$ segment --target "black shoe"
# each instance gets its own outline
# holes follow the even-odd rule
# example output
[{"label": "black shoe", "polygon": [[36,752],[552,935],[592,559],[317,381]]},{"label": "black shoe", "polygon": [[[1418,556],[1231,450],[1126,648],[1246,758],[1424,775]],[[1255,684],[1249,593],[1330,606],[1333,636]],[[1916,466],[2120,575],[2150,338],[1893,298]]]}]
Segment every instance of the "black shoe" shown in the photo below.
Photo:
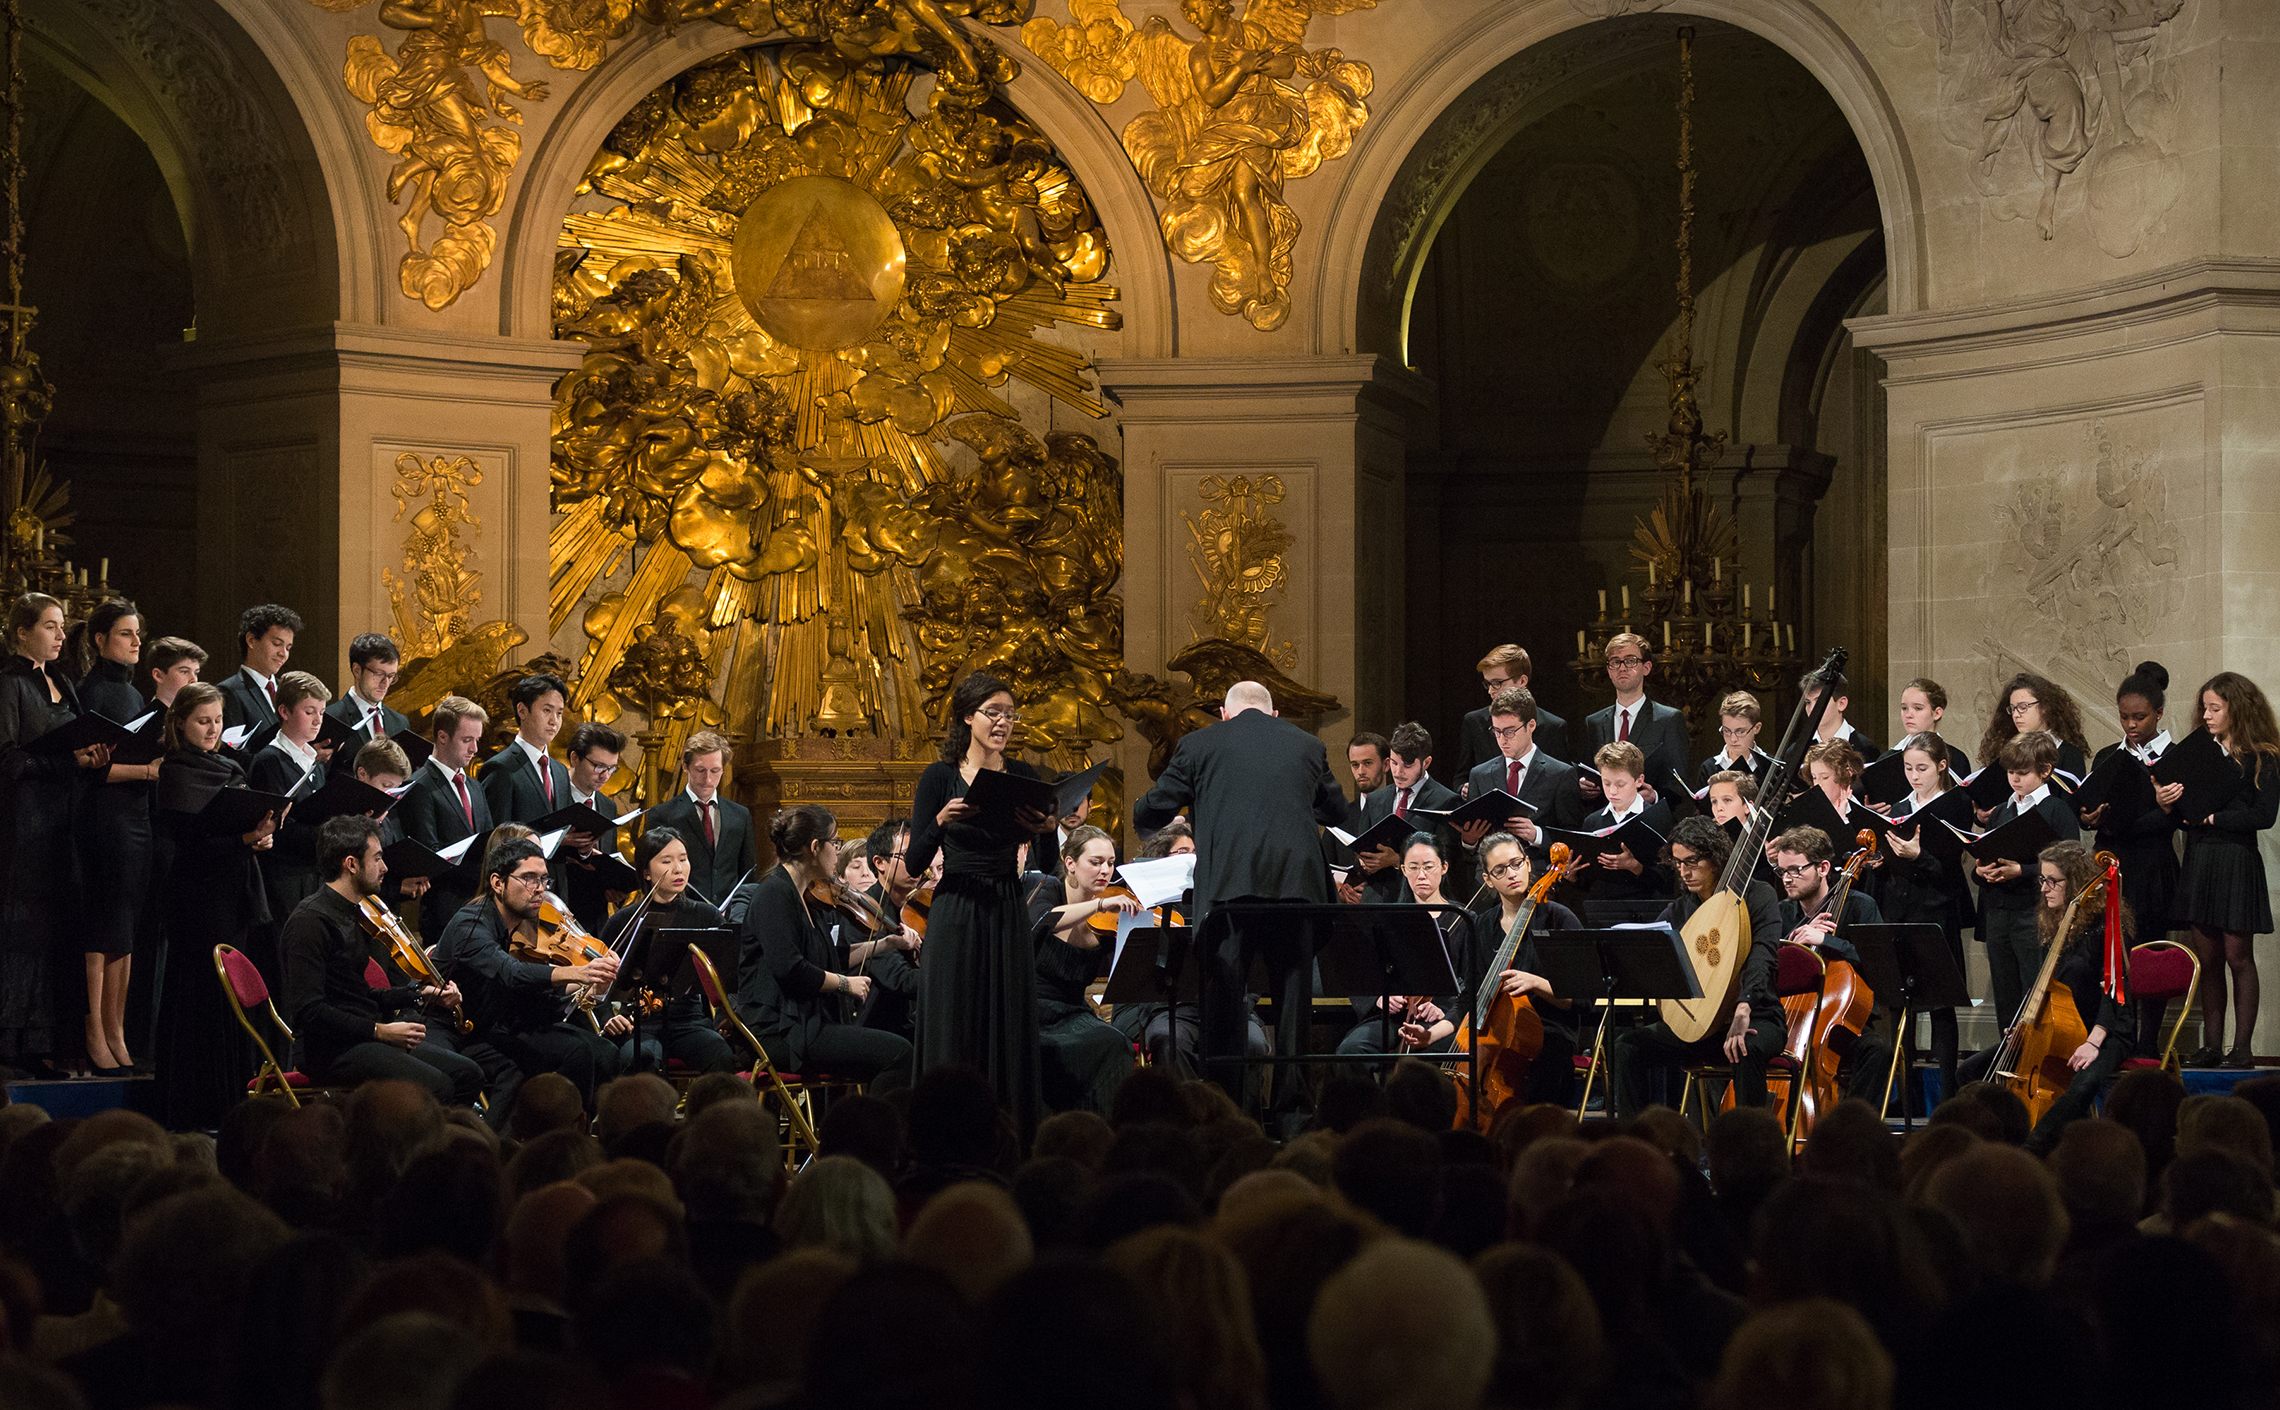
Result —
[{"label": "black shoe", "polygon": [[2225,1057],[2220,1049],[2212,1045],[2205,1045],[2185,1059],[2183,1066],[2190,1069],[2207,1069],[2219,1067],[2224,1063]]},{"label": "black shoe", "polygon": [[2223,1065],[2228,1068],[2254,1068],[2257,1064],[2249,1043],[2242,1043],[2231,1050],[2224,1058]]}]

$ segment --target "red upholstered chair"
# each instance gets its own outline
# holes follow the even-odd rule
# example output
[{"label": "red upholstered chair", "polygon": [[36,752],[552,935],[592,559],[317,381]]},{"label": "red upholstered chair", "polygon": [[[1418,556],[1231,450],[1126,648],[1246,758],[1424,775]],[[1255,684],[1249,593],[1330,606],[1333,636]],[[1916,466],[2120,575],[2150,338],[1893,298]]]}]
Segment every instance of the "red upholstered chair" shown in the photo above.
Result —
[{"label": "red upholstered chair", "polygon": [[[1781,1051],[1768,1060],[1768,1095],[1778,1092],[1783,1130],[1793,1135],[1798,1099],[1803,1089],[1802,1077],[1809,1063],[1812,1032],[1824,989],[1827,963],[1815,948],[1784,942],[1777,947],[1776,997],[1781,1001],[1787,1022],[1787,1036]],[[1690,1095],[1698,1089],[1703,1092],[1705,1127],[1710,1119],[1707,1079],[1723,1079],[1730,1094],[1734,1068],[1728,1063],[1698,1065],[1687,1069],[1680,1110],[1683,1116]]]},{"label": "red upholstered chair", "polygon": [[2181,998],[2175,1022],[2171,1026],[2160,1058],[2134,1057],[2124,1061],[2122,1069],[2167,1069],[2177,1066],[2176,1050],[2187,1016],[2191,1013],[2200,975],[2199,960],[2190,948],[2166,939],[2135,946],[2129,952],[2128,984],[2132,1000],[2165,1001]]},{"label": "red upholstered chair", "polygon": [[300,1106],[299,1093],[313,1085],[303,1073],[282,1069],[264,1035],[252,1020],[249,1010],[263,1009],[290,1052],[294,1034],[278,1012],[260,970],[247,955],[226,944],[215,945],[213,955],[220,981],[237,1019],[255,1042],[263,1058],[260,1068],[247,1085],[248,1094],[260,1096],[273,1085],[294,1107]]},{"label": "red upholstered chair", "polygon": [[364,977],[369,989],[377,991],[385,990],[392,987],[385,972],[376,959],[368,958],[364,973]]},{"label": "red upholstered chair", "polygon": [[810,1091],[811,1083],[798,1074],[785,1074],[776,1069],[759,1040],[752,1034],[730,1002],[716,966],[701,947],[691,945],[688,952],[696,968],[699,984],[717,1028],[732,1042],[740,1042],[752,1051],[756,1061],[745,1077],[766,1095],[774,1095],[788,1135],[784,1145],[787,1168],[796,1171],[805,1160],[821,1151]]}]

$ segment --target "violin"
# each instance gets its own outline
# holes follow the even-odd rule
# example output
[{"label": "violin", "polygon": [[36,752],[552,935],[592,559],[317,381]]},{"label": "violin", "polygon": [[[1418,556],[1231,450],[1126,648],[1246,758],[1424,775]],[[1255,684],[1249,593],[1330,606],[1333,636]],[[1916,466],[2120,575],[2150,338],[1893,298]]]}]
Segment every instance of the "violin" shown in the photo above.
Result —
[{"label": "violin", "polygon": [[2068,985],[2055,979],[2055,971],[2075,932],[2077,915],[2082,908],[2103,906],[2106,887],[2119,881],[2118,859],[2109,852],[2094,854],[2099,873],[2069,901],[2037,977],[1988,1069],[1992,1079],[2002,1082],[2026,1102],[2030,1123],[2037,1122],[2069,1087],[2075,1074],[2067,1063],[2071,1054],[2088,1040],[2088,1026]]},{"label": "violin", "polygon": [[[358,900],[359,923],[367,934],[388,944],[398,970],[417,983],[442,991],[449,983],[439,972],[419,940],[406,929],[399,917],[375,896],[367,895]],[[473,1025],[463,1012],[453,1010],[452,1025],[461,1034],[473,1033]]]},{"label": "violin", "polygon": [[[1087,928],[1113,938],[1117,931],[1120,913],[1112,910],[1103,910],[1087,918],[1085,922]],[[1100,900],[1121,897],[1137,900],[1136,895],[1125,885],[1113,882],[1097,893],[1093,899]],[[1186,925],[1186,921],[1179,911],[1168,906],[1156,908],[1159,924],[1177,927]]]},{"label": "violin", "polygon": [[840,910],[856,921],[867,931],[875,931],[889,927],[889,921],[880,907],[868,897],[856,891],[839,878],[823,877],[811,883],[806,892],[808,899],[824,907]]},{"label": "violin", "polygon": [[931,884],[917,889],[906,899],[899,918],[903,924],[923,939],[926,935],[928,919],[935,890]]},{"label": "violin", "polygon": [[[527,935],[519,926],[508,934],[508,950],[514,958],[566,968],[581,965],[615,953],[611,948],[587,932],[568,907],[550,889],[542,893],[536,916],[537,933]],[[589,1014],[600,995],[590,985],[571,986],[570,1000]]]},{"label": "violin", "polygon": [[1486,1131],[1499,1112],[1519,1101],[1527,1073],[1543,1046],[1543,1023],[1528,997],[1508,995],[1502,987],[1501,975],[1513,967],[1514,958],[1528,931],[1536,911],[1556,886],[1586,865],[1564,842],[1552,845],[1545,874],[1532,885],[1484,974],[1472,1010],[1461,1018],[1452,1039],[1453,1051],[1472,1053],[1477,1076],[1478,1104],[1471,1083],[1458,1084],[1455,1128]]}]

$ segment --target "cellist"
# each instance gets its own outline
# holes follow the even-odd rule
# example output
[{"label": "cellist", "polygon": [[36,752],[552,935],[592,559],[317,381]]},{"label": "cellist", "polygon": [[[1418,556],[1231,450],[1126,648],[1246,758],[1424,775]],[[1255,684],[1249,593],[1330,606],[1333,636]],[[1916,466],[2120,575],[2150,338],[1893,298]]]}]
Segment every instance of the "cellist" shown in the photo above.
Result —
[{"label": "cellist", "polygon": [[[2054,943],[2064,945],[2052,981],[2065,985],[2086,1028],[2086,1037],[2065,1059],[2074,1077],[2034,1126],[2025,1145],[2030,1154],[2048,1155],[2067,1123],[2089,1114],[2096,1095],[2136,1051],[2126,1005],[2126,954],[2134,934],[2134,919],[2125,901],[2109,898],[2106,906],[2077,917],[2073,936],[2056,935],[2070,901],[2093,883],[2102,869],[2089,847],[2079,841],[2061,841],[2039,853],[2037,925],[2044,950]],[[1966,1082],[1987,1077],[1990,1060],[2004,1045],[2000,1043],[1959,1063],[1959,1079]],[[2007,1036],[2016,1035],[2022,1025],[2016,1021]]]},{"label": "cellist", "polygon": [[[1543,1023],[1543,1047],[1531,1065],[1519,1099],[1524,1103],[1565,1102],[1572,1077],[1571,1059],[1579,1043],[1580,1014],[1571,1001],[1554,996],[1549,981],[1542,976],[1535,936],[1553,930],[1581,929],[1581,922],[1570,909],[1546,900],[1537,906],[1529,931],[1516,949],[1511,966],[1492,979],[1511,997],[1527,998]],[[1470,914],[1462,928],[1466,952],[1460,974],[1479,974],[1493,959],[1521,909],[1532,884],[1532,862],[1519,837],[1501,831],[1484,837],[1477,855],[1493,897]],[[1406,1022],[1399,1029],[1405,1048],[1446,1051],[1459,1020],[1473,1009],[1477,992],[1469,987],[1433,1023]]]},{"label": "cellist", "polygon": [[[1849,934],[1854,926],[1883,924],[1880,908],[1866,890],[1856,887],[1845,896],[1841,913],[1835,910],[1831,874],[1836,854],[1831,840],[1820,828],[1799,825],[1782,832],[1770,845],[1771,860],[1786,897],[1780,902],[1781,928],[1786,941],[1820,950],[1828,961],[1843,961],[1857,970],[1861,960]],[[1846,1056],[1851,1075],[1852,1094],[1874,1101],[1881,1096],[1881,1084],[1890,1060],[1890,1047],[1876,1032],[1873,1015]]]}]

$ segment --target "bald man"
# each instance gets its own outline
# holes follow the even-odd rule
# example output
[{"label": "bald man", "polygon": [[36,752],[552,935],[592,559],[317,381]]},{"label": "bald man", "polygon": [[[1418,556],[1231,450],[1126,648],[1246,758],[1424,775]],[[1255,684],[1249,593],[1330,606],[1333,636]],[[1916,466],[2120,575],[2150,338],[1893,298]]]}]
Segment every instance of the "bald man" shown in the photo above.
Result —
[{"label": "bald man", "polygon": [[[1267,687],[1247,680],[1229,688],[1220,711],[1221,723],[1181,736],[1163,773],[1135,808],[1135,821],[1144,833],[1163,826],[1185,807],[1191,814],[1197,845],[1193,920],[1200,934],[1212,906],[1240,898],[1278,899],[1327,904],[1334,900],[1316,825],[1343,824],[1348,808],[1323,744],[1309,732],[1276,716]],[[1228,935],[1213,957],[1204,1022],[1207,1053],[1228,1056],[1244,1051],[1244,977],[1248,964],[1240,936]],[[1283,999],[1280,1048],[1293,1057],[1311,1008],[1309,970],[1275,977]],[[1279,1097],[1297,1083],[1276,1083]],[[1221,1081],[1233,1095],[1241,1084]],[[1206,1073],[1218,1081],[1227,1073]]]}]

